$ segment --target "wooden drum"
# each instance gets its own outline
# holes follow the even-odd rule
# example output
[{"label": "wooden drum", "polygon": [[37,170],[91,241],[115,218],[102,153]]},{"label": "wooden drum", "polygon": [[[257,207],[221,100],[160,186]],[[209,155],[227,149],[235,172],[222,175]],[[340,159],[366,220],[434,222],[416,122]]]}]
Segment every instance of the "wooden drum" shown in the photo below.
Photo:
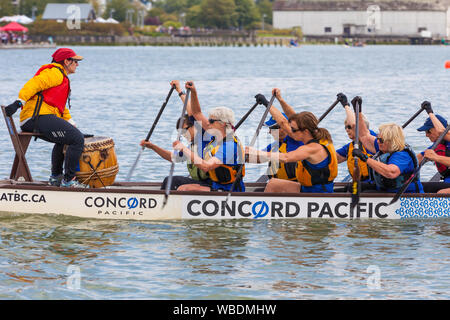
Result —
[{"label": "wooden drum", "polygon": [[116,154],[114,148],[114,143],[112,139],[108,137],[98,137],[94,136],[94,137],[85,138],[85,143],[83,152],[80,158],[80,171],[76,173],[77,179],[80,183],[87,184],[92,188],[97,188],[112,185],[119,170]]}]

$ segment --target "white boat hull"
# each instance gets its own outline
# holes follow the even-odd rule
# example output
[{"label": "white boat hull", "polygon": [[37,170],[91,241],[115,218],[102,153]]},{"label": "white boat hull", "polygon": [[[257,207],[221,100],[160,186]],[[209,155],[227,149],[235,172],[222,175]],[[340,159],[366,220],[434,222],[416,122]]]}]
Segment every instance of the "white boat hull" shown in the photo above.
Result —
[{"label": "white boat hull", "polygon": [[216,192],[172,192],[166,207],[162,208],[165,193],[155,188],[134,186],[106,189],[70,189],[41,186],[13,185],[0,185],[0,212],[16,213],[65,215],[91,219],[163,220],[200,219],[313,219],[380,219],[439,218],[450,217],[450,195],[440,196],[433,194],[409,195],[402,198],[391,206],[387,205],[393,197],[388,194],[362,194],[359,205],[351,217],[349,194],[269,194],[257,192],[234,193],[226,204],[226,193]]}]

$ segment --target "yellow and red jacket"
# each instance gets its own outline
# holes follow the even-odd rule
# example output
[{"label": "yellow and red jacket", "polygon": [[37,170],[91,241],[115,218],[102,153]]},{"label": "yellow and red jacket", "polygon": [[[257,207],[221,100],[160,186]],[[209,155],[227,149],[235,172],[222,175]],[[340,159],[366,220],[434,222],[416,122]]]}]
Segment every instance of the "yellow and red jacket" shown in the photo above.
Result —
[{"label": "yellow and red jacket", "polygon": [[[280,179],[288,180],[293,181],[297,181],[296,174],[296,168],[297,162],[284,163],[280,161],[277,166],[275,161],[269,161],[269,169],[268,171],[270,176]],[[276,151],[276,144],[273,145],[271,152],[287,153],[287,143],[283,141]]]},{"label": "yellow and red jacket", "polygon": [[71,117],[69,110],[66,106],[66,102],[69,96],[70,90],[70,83],[65,70],[59,63],[52,63],[51,64],[43,65],[37,72],[34,77],[27,82],[19,92],[19,99],[26,101],[20,114],[20,122],[32,117],[37,103],[39,93],[42,93],[43,97],[43,101],[40,110],[39,115],[53,114],[68,121],[72,118]]},{"label": "yellow and red jacket", "polygon": [[[224,184],[228,184],[232,183],[236,180],[236,176],[241,166],[243,166],[241,180],[245,175],[244,154],[244,150],[241,144],[235,135],[234,138],[234,143],[237,144],[237,150],[238,154],[236,158],[238,164],[232,165],[223,164],[215,169],[208,171],[209,178],[213,181],[217,183]],[[214,157],[221,145],[220,143],[214,145],[214,138],[205,148],[203,152],[204,156],[204,160],[208,160]]]},{"label": "yellow and red jacket", "polygon": [[327,166],[323,168],[314,168],[305,160],[297,162],[296,175],[298,182],[303,186],[311,186],[320,184],[324,185],[333,182],[337,175],[338,171],[338,163],[334,145],[326,140],[311,140],[306,144],[313,143],[318,143],[323,146],[326,151],[328,155],[329,162]]},{"label": "yellow and red jacket", "polygon": [[[354,157],[352,154],[352,152],[354,148],[354,142],[351,142],[348,147],[347,162],[348,171],[353,178],[354,168]],[[358,164],[360,172],[360,181],[364,181],[369,179],[369,169],[367,163],[362,161],[358,161]],[[372,157],[372,154],[368,153],[364,147],[364,146],[360,145],[361,149],[362,152],[369,157]]]}]

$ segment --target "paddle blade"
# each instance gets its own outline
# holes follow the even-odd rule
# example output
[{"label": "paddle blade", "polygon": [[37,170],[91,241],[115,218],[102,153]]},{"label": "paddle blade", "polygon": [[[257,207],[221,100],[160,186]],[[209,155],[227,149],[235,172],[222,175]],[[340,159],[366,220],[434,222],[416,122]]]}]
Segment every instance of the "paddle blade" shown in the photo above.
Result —
[{"label": "paddle blade", "polygon": [[126,178],[126,181],[130,181],[132,175],[134,171],[137,166],[139,160],[145,148],[146,147],[142,147],[139,152],[138,155],[129,171]]}]

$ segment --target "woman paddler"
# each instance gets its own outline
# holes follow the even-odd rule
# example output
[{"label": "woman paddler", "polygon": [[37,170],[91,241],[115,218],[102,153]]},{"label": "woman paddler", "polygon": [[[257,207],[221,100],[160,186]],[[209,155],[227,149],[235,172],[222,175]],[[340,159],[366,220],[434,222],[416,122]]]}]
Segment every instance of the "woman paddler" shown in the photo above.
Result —
[{"label": "woman paddler", "polygon": [[[173,144],[175,150],[182,151],[199,169],[208,174],[213,183],[211,187],[202,186],[199,184],[189,184],[181,186],[178,190],[187,191],[229,191],[237,177],[237,174],[241,166],[244,166],[244,160],[243,147],[234,132],[234,113],[231,109],[224,107],[217,107],[210,110],[207,118],[201,110],[196,89],[193,82],[187,82],[184,87],[191,90],[191,101],[192,114],[196,120],[201,123],[202,128],[212,135],[213,139],[208,144],[203,151],[203,158],[200,157],[185,146],[179,141],[175,141]],[[245,173],[245,167],[242,171],[242,175],[236,183],[234,191],[245,191],[243,180]]]},{"label": "woman paddler", "polygon": [[[34,76],[23,87],[19,93],[19,99],[7,107],[7,114],[13,114],[18,108],[22,108],[20,115],[20,128],[26,132],[38,132],[42,134],[41,139],[55,144],[52,153],[52,162],[51,175],[49,179],[49,184],[54,186],[71,187],[86,187],[77,181],[75,176],[84,145],[84,136],[76,127],[69,111],[70,107],[70,83],[68,75],[76,72],[77,65],[83,58],[75,53],[71,48],[60,48],[52,54],[52,63],[41,66]],[[64,145],[68,145],[65,156],[63,152]],[[69,108],[65,107],[68,101]]]},{"label": "woman paddler", "polygon": [[[165,160],[172,162],[187,162],[187,168],[189,173],[189,177],[183,176],[172,176],[171,190],[183,190],[182,186],[188,184],[198,184],[205,187],[212,187],[212,181],[207,174],[194,165],[186,156],[183,152],[174,151],[174,152],[164,149],[150,141],[142,140],[140,144],[154,151]],[[182,118],[178,119],[176,127],[177,130],[181,129],[184,137],[190,142],[189,147],[190,151],[198,155],[199,157],[203,157],[203,149],[209,142],[211,138],[201,127],[200,125],[196,125],[194,116],[193,118],[189,100],[187,103],[187,114]],[[180,86],[179,81],[175,80],[170,83],[171,86],[175,86],[175,90],[177,91],[180,98],[183,103],[185,102],[186,95]],[[165,190],[168,179],[166,176],[160,189]]]},{"label": "woman paddler", "polygon": [[318,128],[318,119],[310,112],[301,112],[296,114],[290,106],[281,98],[280,89],[274,88],[272,92],[280,103],[289,119],[287,120],[279,110],[272,105],[270,112],[272,116],[281,127],[295,140],[300,141],[304,144],[293,151],[285,153],[275,152],[266,152],[247,147],[245,152],[252,156],[257,156],[268,161],[280,161],[286,163],[293,162],[297,162],[296,173],[297,181],[290,181],[276,178],[270,179],[265,189],[265,192],[276,192],[280,193],[289,192],[306,192],[329,193],[333,192],[334,180],[337,176],[338,166],[336,154],[330,133],[324,128]]},{"label": "woman paddler", "polygon": [[[409,178],[414,171],[418,166],[418,161],[416,155],[406,143],[402,127],[393,123],[384,124],[379,127],[379,132],[376,137],[371,135],[363,120],[361,112],[359,121],[360,127],[359,134],[361,143],[364,145],[365,149],[372,153],[381,152],[381,156],[376,160],[369,157],[359,149],[354,149],[352,153],[354,157],[357,157],[368,165],[373,170],[376,187],[378,191],[392,193],[396,193]],[[423,187],[420,181],[420,177],[417,175],[405,191],[407,193],[423,193]]]}]

